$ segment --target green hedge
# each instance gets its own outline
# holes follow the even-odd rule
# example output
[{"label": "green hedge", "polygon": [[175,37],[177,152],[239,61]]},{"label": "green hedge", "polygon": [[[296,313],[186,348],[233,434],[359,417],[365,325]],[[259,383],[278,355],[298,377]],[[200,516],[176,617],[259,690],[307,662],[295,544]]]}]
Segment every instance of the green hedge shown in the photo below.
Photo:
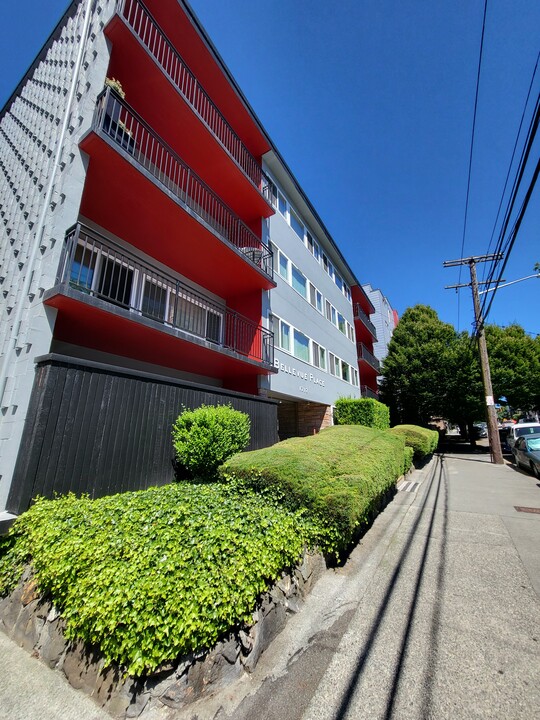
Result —
[{"label": "green hedge", "polygon": [[186,410],[180,414],[173,426],[172,432],[177,464],[180,474],[210,478],[219,466],[227,459],[247,446],[250,439],[250,420],[248,415],[234,409],[229,405],[208,406],[203,405],[194,410]]},{"label": "green hedge", "polygon": [[410,471],[413,464],[414,453],[414,449],[410,446],[406,445],[404,449],[404,466],[403,470],[404,474]]},{"label": "green hedge", "polygon": [[292,512],[246,489],[239,490],[219,484],[178,484],[92,500],[71,495],[51,501],[42,499],[16,521],[9,536],[0,542],[0,597],[15,587],[26,562],[32,562],[41,592],[48,593],[66,621],[66,635],[98,646],[108,661],[116,661],[132,675],[139,675],[189,652],[214,646],[219,637],[243,621],[248,621],[260,594],[287,568],[299,561],[305,546],[317,543],[318,531],[302,512]]},{"label": "green hedge", "polygon": [[369,522],[384,496],[404,471],[404,442],[402,438],[387,432],[354,425],[328,427],[315,436],[289,439],[271,447],[234,456],[220,468],[220,475],[225,481],[231,478],[259,491],[277,493],[283,503],[292,509],[306,508],[311,516],[326,524],[329,534],[327,541],[333,544],[330,549],[340,551],[346,548],[364,525]]},{"label": "green hedge", "polygon": [[362,425],[368,427],[382,429],[388,429],[390,426],[389,408],[385,405],[374,399],[368,398],[355,399],[351,398],[339,398],[335,404],[334,419],[337,425]]},{"label": "green hedge", "polygon": [[434,452],[438,445],[439,435],[437,431],[414,425],[400,425],[392,427],[390,432],[397,436],[403,437],[407,446],[414,450],[414,461],[421,461],[427,456]]}]

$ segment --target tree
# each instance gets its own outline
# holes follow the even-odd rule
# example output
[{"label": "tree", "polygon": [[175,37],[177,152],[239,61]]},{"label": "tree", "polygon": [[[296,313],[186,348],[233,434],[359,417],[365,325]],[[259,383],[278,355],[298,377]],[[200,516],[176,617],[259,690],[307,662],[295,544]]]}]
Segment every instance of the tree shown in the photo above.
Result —
[{"label": "tree", "polygon": [[[486,408],[477,347],[475,342],[466,331],[458,334],[451,325],[443,323],[432,308],[421,304],[406,310],[393,334],[382,368],[381,400],[390,407],[391,424],[408,423],[427,425],[432,418],[438,416],[459,424],[463,433],[475,421],[485,417]],[[485,327],[495,399],[505,395],[510,405],[523,410],[539,409],[540,405],[540,337],[532,340],[518,324],[506,328],[490,325]]]},{"label": "tree", "polygon": [[486,325],[486,338],[490,360],[493,389],[496,397],[505,396],[512,407],[524,410],[538,409],[540,405],[540,341],[530,338],[521,326],[514,324],[509,327],[503,328],[493,325]]},{"label": "tree", "polygon": [[418,305],[406,310],[393,334],[382,369],[383,380],[381,390],[381,400],[390,407],[392,424],[405,423],[427,425],[434,416],[445,416],[450,380],[450,351],[456,340],[456,333],[452,326],[440,321],[434,309],[424,305]]}]

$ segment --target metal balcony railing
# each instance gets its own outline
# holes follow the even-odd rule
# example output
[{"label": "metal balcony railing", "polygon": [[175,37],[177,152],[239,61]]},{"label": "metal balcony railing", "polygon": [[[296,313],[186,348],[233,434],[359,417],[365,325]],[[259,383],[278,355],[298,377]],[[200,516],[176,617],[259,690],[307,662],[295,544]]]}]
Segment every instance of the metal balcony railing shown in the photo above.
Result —
[{"label": "metal balcony railing", "polygon": [[121,99],[111,87],[107,87],[98,97],[92,128],[112,140],[181,201],[201,220],[212,227],[223,240],[239,249],[247,259],[257,266],[272,279],[273,275],[273,256],[271,251],[253,232],[191,169],[150,127],[130,106]]},{"label": "metal balcony railing", "polygon": [[363,343],[359,342],[357,344],[358,357],[364,360],[376,370],[379,371],[380,369],[380,363],[378,359],[371,353]]},{"label": "metal balcony railing", "polygon": [[371,321],[366,313],[362,309],[359,303],[354,303],[354,318],[361,320],[364,324],[371,332],[374,338],[376,338],[376,329],[374,325]]},{"label": "metal balcony railing", "polygon": [[268,180],[258,162],[248,150],[205,91],[173,45],[168,39],[144,4],[139,0],[117,0],[117,12],[131,28],[155,59],[186,101],[214,135],[224,148],[266,199],[270,202]]},{"label": "metal balcony railing", "polygon": [[81,292],[130,311],[135,315],[146,317],[170,327],[234,352],[268,366],[273,366],[274,354],[273,335],[269,331],[238,313],[218,304],[172,276],[165,274],[107,238],[79,223],[68,231],[58,270],[57,284],[66,283]]},{"label": "metal balcony railing", "polygon": [[372,389],[365,385],[361,385],[361,396],[363,397],[375,399],[379,399],[378,393],[374,392]]}]

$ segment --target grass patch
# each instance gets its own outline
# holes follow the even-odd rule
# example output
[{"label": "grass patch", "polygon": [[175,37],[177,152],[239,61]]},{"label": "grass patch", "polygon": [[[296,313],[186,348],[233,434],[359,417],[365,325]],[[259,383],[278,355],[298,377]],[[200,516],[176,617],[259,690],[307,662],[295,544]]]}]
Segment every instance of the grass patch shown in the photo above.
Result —
[{"label": "grass patch", "polygon": [[189,652],[213,646],[217,640],[235,626],[249,620],[259,595],[302,555],[304,547],[314,544],[318,532],[301,511],[291,511],[250,491],[214,484],[178,484],[92,500],[71,495],[54,500],[40,500],[17,520],[0,549],[0,594],[6,594],[17,582],[25,562],[32,562],[41,592],[48,594],[65,618],[68,636],[99,646],[107,661],[119,662],[131,675],[140,675]]},{"label": "grass patch", "polygon": [[383,498],[394,485],[404,468],[404,442],[402,438],[387,431],[352,425],[327,428],[315,436],[304,438],[292,438],[269,448],[235,455],[221,467],[220,473],[223,480],[233,479],[257,490],[274,493],[290,509],[306,508],[318,523],[324,524],[328,531],[326,551],[342,551],[348,547],[361,528],[369,523]]}]

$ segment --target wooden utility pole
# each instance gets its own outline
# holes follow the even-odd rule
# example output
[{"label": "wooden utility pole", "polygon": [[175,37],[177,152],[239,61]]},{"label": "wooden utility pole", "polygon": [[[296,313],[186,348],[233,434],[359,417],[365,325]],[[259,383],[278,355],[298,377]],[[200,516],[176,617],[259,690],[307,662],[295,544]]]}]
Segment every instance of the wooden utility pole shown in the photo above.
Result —
[{"label": "wooden utility pole", "polygon": [[[491,448],[492,461],[497,464],[504,464],[501,446],[495,404],[493,394],[489,361],[484,326],[484,321],[481,311],[476,270],[476,263],[502,259],[500,255],[487,255],[459,259],[454,261],[447,261],[443,263],[444,267],[450,267],[467,264],[469,265],[471,279],[470,286],[472,290],[475,316],[476,335],[478,339],[480,359],[485,396],[489,443]],[[467,285],[446,286],[452,288],[466,287]]]}]

